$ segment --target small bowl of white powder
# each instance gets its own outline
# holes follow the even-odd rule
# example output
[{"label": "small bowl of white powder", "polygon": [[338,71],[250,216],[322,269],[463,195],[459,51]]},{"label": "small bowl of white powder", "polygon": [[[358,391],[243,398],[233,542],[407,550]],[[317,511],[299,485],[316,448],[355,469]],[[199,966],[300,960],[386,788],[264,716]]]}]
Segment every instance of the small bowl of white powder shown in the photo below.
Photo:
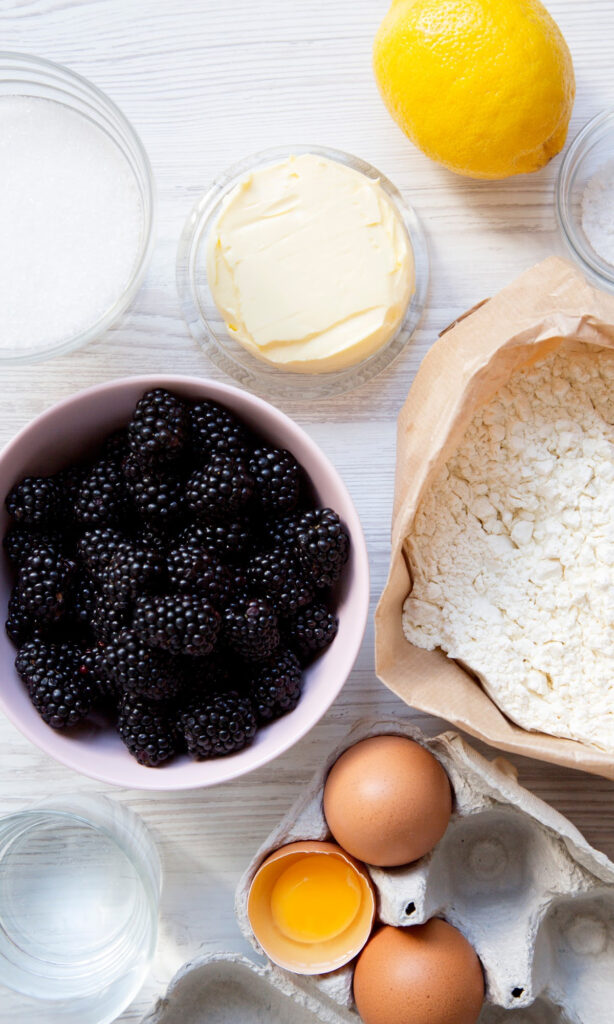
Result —
[{"label": "small bowl of white powder", "polygon": [[142,282],[153,247],[154,188],[149,160],[135,131],[117,107],[91,83],[63,67],[28,55],[0,52],[0,306],[3,315],[0,336],[0,363],[12,364],[35,362],[71,351],[104,333],[129,306]]},{"label": "small bowl of white powder", "polygon": [[556,204],[559,223],[564,238],[573,256],[587,274],[606,290],[614,292],[614,109],[601,113],[588,122],[572,143],[562,163],[558,177]]}]

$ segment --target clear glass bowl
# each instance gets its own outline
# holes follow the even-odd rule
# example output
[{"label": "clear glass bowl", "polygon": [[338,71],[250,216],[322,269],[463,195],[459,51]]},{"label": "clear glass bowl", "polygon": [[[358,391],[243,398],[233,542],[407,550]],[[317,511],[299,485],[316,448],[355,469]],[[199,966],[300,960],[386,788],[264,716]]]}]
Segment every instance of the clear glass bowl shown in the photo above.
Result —
[{"label": "clear glass bowl", "polygon": [[142,206],[142,225],[140,243],[131,276],[123,291],[103,315],[82,331],[44,348],[10,352],[0,346],[0,364],[20,364],[36,362],[66,353],[82,346],[100,336],[122,315],[133,300],[144,278],[153,249],[155,196],[153,176],[148,156],[136,132],[115,104],[100,90],[84,78],[62,66],[30,55],[0,51],[0,95],[22,96],[46,99],[65,105],[97,126],[112,140],[127,162],[133,174]]},{"label": "clear glass bowl", "polygon": [[614,160],[614,110],[606,110],[589,121],[579,133],[570,146],[561,165],[558,178],[556,196],[556,209],[560,228],[565,241],[573,256],[587,275],[608,291],[614,292],[614,267],[601,258],[592,246],[585,233],[582,224],[582,197],[587,184],[593,176],[606,163]]},{"label": "clear glass bowl", "polygon": [[[349,154],[325,147],[301,145],[266,150],[246,158],[218,177],[207,192],[198,202],[189,216],[180,239],[177,261],[177,285],[183,315],[191,332],[213,363],[243,386],[270,399],[317,399],[342,394],[363,384],[385,369],[400,353],[413,335],[423,313],[427,294],[429,270],[427,245],[423,229],[416,213],[403,199],[395,186],[371,165]],[[415,289],[398,330],[386,345],[367,359],[346,369],[319,374],[298,373],[278,369],[256,358],[230,336],[210,291],[206,271],[206,245],[208,233],[216,219],[224,198],[245,175],[257,168],[297,155],[312,153],[346,165],[372,179],[378,180],[395,207],[409,235],[415,259]]]},{"label": "clear glass bowl", "polygon": [[141,820],[124,805],[101,796],[77,794],[49,799],[36,806],[0,819],[0,1000],[9,1020],[36,1020],[38,1024],[108,1024],[117,1018],[140,990],[150,967],[156,945],[162,867],[154,842]]}]

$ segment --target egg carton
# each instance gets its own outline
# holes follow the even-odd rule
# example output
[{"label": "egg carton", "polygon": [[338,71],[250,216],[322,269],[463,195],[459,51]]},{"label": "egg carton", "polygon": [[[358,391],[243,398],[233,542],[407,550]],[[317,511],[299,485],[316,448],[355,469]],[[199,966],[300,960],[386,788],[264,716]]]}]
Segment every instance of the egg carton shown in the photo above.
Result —
[{"label": "egg carton", "polygon": [[[379,921],[395,926],[411,926],[440,915],[463,933],[481,958],[486,978],[486,1001],[479,1024],[614,1024],[614,863],[589,845],[579,831],[562,815],[519,785],[514,767],[500,758],[489,762],[452,731],[429,740],[415,727],[387,721],[358,723],[313,778],[303,794],[257,852],[236,889],[236,913],[241,930],[256,950],[262,952],[250,927],[247,910],[249,888],[260,863],[276,849],[294,841],[332,839],[323,815],[323,787],[329,769],[344,750],[368,736],[385,734],[404,735],[423,745],[440,761],[449,776],[455,796],[453,812],[447,831],[433,851],[412,865],[392,869],[368,868],[377,893]],[[359,1021],[352,999],[353,963],[332,973],[304,979],[269,964],[267,979],[281,990],[299,992],[321,1003],[320,1019],[337,1024],[339,1015],[355,1024]]]},{"label": "egg carton", "polygon": [[198,957],[181,968],[171,983],[165,996],[141,1022],[141,1024],[290,1024],[355,1024],[356,1016],[298,988],[291,981],[281,976],[268,965],[257,964],[248,958],[236,953],[213,953]]}]

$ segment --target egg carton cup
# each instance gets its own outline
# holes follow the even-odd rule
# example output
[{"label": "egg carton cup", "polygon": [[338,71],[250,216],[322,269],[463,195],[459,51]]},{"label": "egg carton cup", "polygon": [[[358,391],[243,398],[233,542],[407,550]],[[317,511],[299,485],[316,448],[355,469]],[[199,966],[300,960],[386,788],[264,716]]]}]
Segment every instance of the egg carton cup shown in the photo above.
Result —
[{"label": "egg carton cup", "polygon": [[[257,951],[262,952],[250,926],[247,909],[250,885],[262,860],[280,847],[296,841],[332,839],[323,814],[323,788],[330,767],[347,748],[367,737],[384,734],[401,735],[417,741],[439,760],[449,776],[456,798],[447,832],[432,852],[409,866],[391,869],[368,867],[376,890],[379,920],[392,926],[412,926],[440,915],[463,933],[480,957],[486,977],[486,1001],[479,1024],[603,1024],[614,1019],[614,863],[589,845],[579,831],[562,815],[519,785],[513,766],[499,758],[489,762],[452,731],[430,739],[413,726],[387,720],[357,724],[314,777],[303,794],[253,857],[236,890],[236,914],[243,934]],[[300,993],[318,1003],[320,1019],[329,1024],[359,1020],[352,998],[353,963],[330,974],[302,978],[269,964],[266,981],[288,996]]]},{"label": "egg carton cup", "polygon": [[298,989],[291,981],[275,973],[270,965],[257,964],[248,958],[237,953],[206,953],[185,964],[177,973],[166,994],[146,1017],[142,1019],[141,1024],[290,1024],[317,1024],[355,1024],[356,1016]]}]

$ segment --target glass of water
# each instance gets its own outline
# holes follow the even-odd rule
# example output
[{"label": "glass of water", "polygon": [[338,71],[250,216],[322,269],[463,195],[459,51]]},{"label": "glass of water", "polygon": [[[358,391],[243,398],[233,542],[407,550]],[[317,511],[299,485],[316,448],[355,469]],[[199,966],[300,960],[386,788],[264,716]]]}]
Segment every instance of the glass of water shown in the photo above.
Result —
[{"label": "glass of water", "polygon": [[37,1024],[108,1024],[119,1016],[141,988],[155,951],[162,869],[154,842],[140,819],[125,807],[107,798],[75,795],[52,800],[0,820],[0,1007],[12,1006],[19,1016],[1,1019],[36,1020]]}]

